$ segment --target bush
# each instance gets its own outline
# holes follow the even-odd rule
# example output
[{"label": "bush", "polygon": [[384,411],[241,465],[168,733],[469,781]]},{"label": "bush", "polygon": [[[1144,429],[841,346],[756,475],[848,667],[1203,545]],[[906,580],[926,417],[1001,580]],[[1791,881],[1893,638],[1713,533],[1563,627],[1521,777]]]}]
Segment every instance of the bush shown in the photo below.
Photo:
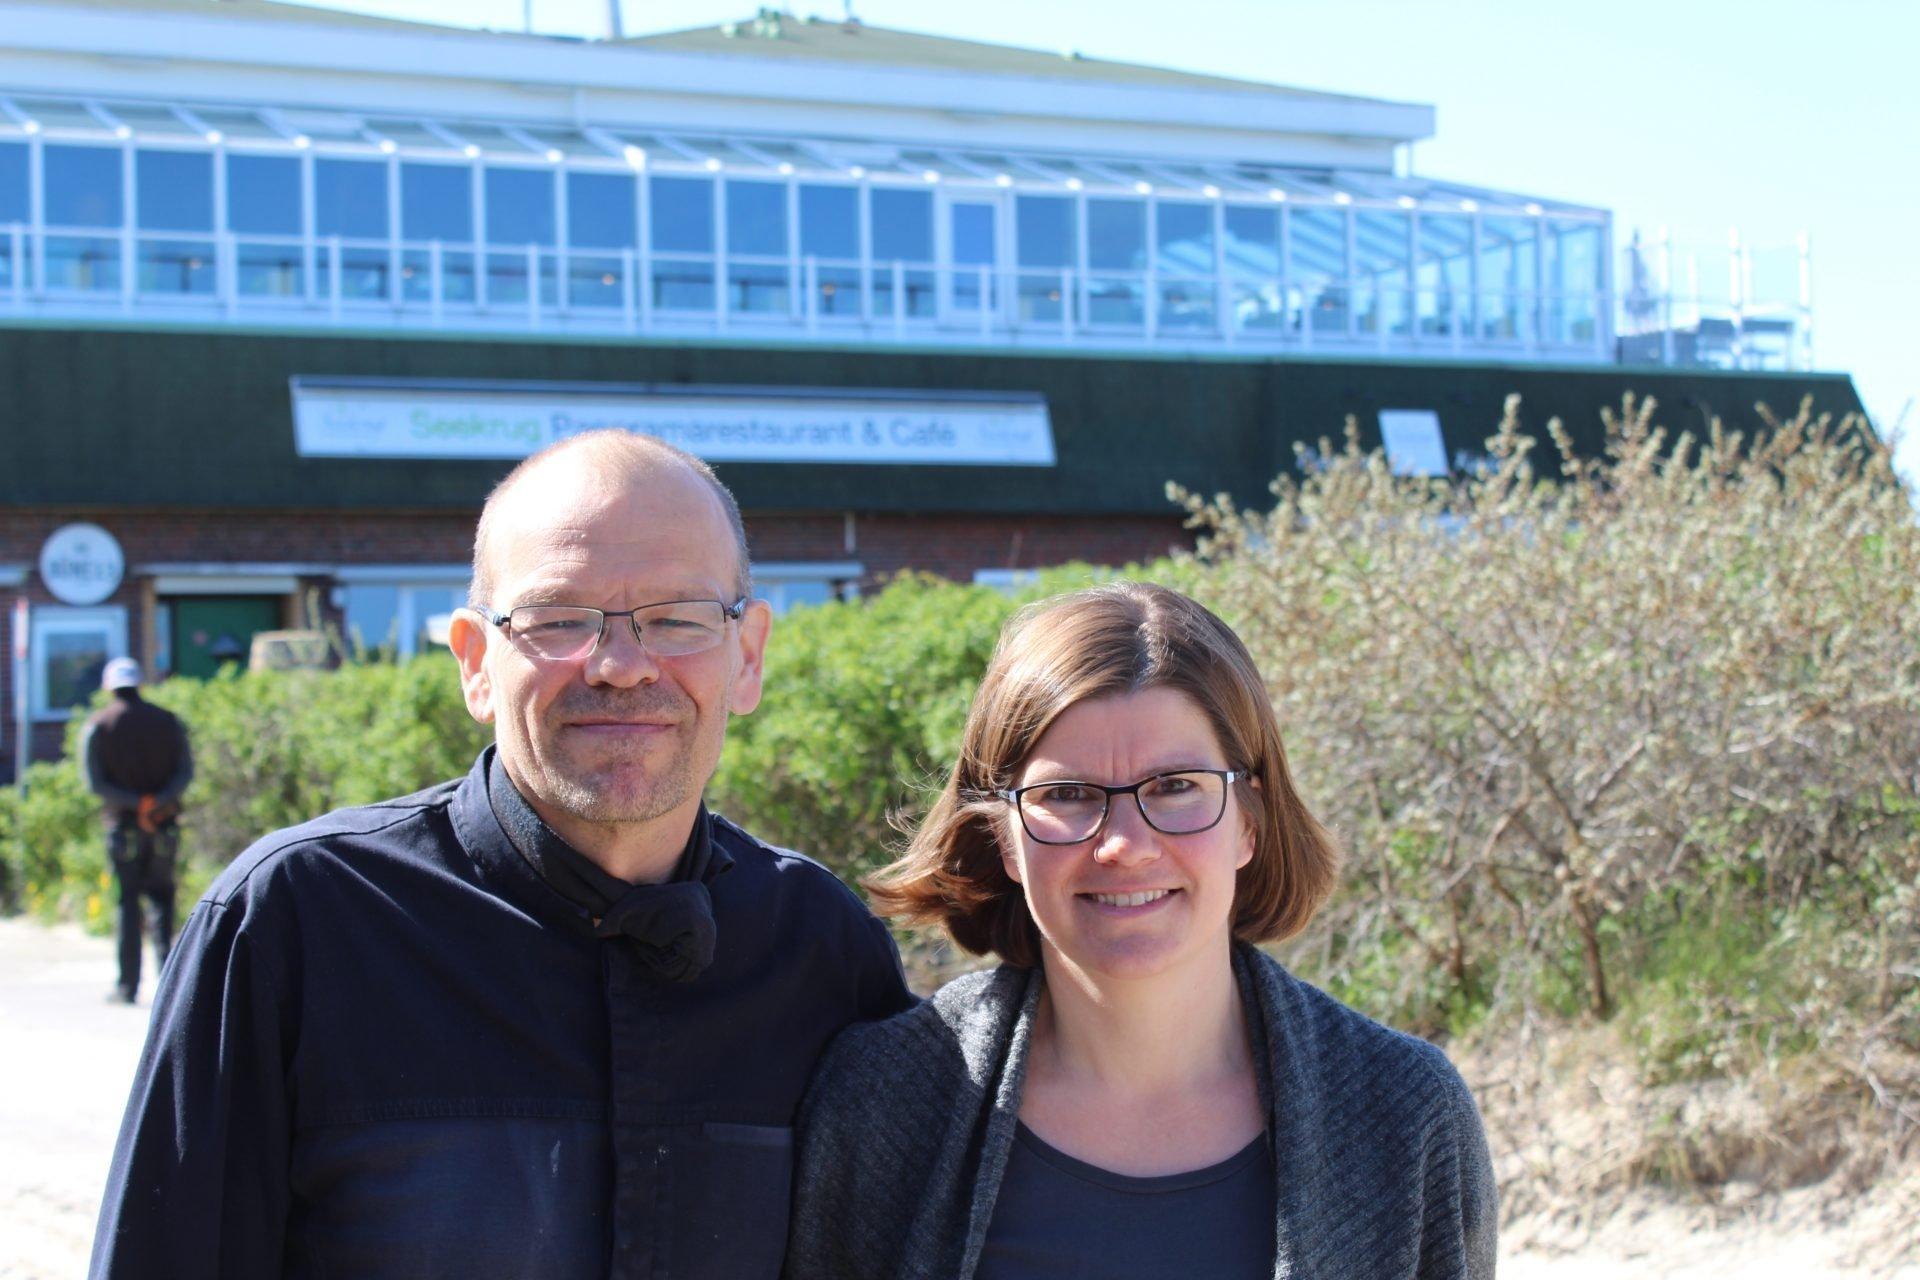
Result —
[{"label": "bush", "polygon": [[[1883,447],[1857,425],[1794,418],[1764,438],[1670,436],[1653,425],[1653,403],[1627,403],[1609,422],[1604,456],[1541,467],[1512,402],[1480,473],[1460,481],[1396,478],[1381,455],[1323,442],[1299,477],[1278,480],[1270,514],[1182,496],[1201,535],[1196,589],[1242,632],[1268,678],[1303,793],[1341,835],[1350,853],[1343,890],[1296,949],[1302,966],[1400,1024],[1437,1031],[1489,1014],[1612,1014],[1627,989],[1638,1017],[1658,1004],[1671,1016],[1640,1039],[1649,1068],[1668,1077],[1736,1067],[1766,1053],[1822,1052],[1862,1073],[1920,1050],[1920,657],[1920,527]],[[1556,421],[1547,428],[1566,459],[1573,454]]]},{"label": "bush", "polygon": [[869,598],[795,610],[778,620],[769,649],[764,701],[754,714],[734,721],[710,795],[715,806],[760,835],[820,858],[849,881],[874,869],[898,851],[900,823],[917,813],[950,772],[973,693],[1004,621],[1023,600],[1092,582],[1098,571],[1084,565],[1051,570],[1016,595],[923,575],[903,575]]},{"label": "bush", "polygon": [[[467,716],[451,656],[435,654],[403,664],[350,665],[337,671],[225,672],[211,680],[172,679],[145,690],[152,701],[179,714],[189,728],[197,771],[184,800],[182,901],[196,898],[218,869],[266,832],[305,821],[332,808],[399,796],[465,772],[491,733]],[[83,718],[77,716],[68,729],[67,761],[33,765],[25,772],[26,793],[0,792],[0,854],[8,906],[108,927],[116,898],[104,848],[99,808],[72,762]]]}]

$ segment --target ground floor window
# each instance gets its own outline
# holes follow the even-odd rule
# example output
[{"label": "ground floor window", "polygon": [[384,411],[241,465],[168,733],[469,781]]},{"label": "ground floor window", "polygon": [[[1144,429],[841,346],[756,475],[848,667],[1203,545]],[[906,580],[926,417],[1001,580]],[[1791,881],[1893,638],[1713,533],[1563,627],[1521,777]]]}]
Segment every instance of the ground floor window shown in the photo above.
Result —
[{"label": "ground floor window", "polygon": [[427,652],[445,642],[447,622],[453,610],[466,604],[467,582],[463,581],[353,581],[344,587],[345,636],[350,652],[368,658],[399,659]]},{"label": "ground floor window", "polygon": [[32,716],[38,720],[61,720],[86,707],[99,687],[106,661],[127,655],[127,613],[122,607],[93,607],[39,606],[32,613],[29,654]]},{"label": "ground floor window", "polygon": [[796,607],[857,598],[864,567],[858,562],[786,562],[758,563],[753,566],[755,595],[768,602],[776,616]]}]

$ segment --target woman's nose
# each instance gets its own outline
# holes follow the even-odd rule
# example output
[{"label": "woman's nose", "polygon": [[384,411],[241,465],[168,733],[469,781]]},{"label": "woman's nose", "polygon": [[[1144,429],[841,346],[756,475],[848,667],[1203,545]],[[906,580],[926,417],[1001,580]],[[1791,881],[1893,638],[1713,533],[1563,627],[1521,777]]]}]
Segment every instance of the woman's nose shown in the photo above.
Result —
[{"label": "woman's nose", "polygon": [[1143,864],[1159,857],[1158,834],[1145,820],[1135,794],[1112,797],[1105,824],[1095,839],[1093,854],[1096,861],[1104,864],[1124,867]]}]

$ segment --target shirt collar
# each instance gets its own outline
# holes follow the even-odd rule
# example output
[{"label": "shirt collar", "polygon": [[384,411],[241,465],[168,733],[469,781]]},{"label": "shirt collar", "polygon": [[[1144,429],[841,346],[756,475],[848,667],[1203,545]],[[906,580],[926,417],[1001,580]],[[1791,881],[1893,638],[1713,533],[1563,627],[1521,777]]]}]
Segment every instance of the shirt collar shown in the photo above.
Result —
[{"label": "shirt collar", "polygon": [[[609,873],[568,843],[541,819],[507,774],[496,749],[488,763],[486,789],[491,809],[518,854],[554,892],[596,920],[604,916],[611,906],[635,886]],[[712,841],[712,818],[703,803],[698,809],[690,836],[666,883],[687,882],[709,883],[732,865],[733,858]]]}]

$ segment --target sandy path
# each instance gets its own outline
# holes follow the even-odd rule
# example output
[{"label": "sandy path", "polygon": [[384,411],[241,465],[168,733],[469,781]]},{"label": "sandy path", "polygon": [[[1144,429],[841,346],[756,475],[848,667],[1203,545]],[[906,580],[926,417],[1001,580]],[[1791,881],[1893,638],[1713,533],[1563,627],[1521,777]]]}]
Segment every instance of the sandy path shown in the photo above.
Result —
[{"label": "sandy path", "polygon": [[[83,1275],[108,1161],[147,1022],[146,1000],[133,1009],[104,1000],[114,978],[111,944],[76,929],[0,919],[0,1214],[0,1279],[62,1280]],[[1846,1268],[1854,1241],[1847,1231],[1824,1227],[1788,1201],[1767,1216],[1719,1225],[1684,1207],[1656,1206],[1631,1219],[1616,1219],[1579,1238],[1544,1235],[1542,1251],[1502,1253],[1501,1280],[1810,1280],[1814,1278],[1920,1280],[1920,1265],[1895,1271]]]}]

